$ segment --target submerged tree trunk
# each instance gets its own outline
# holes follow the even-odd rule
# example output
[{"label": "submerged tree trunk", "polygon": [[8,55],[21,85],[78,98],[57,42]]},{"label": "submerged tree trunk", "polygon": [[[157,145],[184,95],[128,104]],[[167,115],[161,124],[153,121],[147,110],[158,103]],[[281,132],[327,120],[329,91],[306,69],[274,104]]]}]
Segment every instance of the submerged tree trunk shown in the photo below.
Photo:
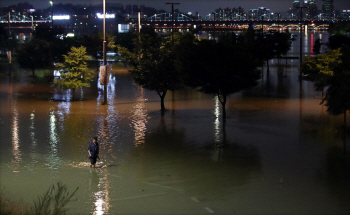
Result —
[{"label": "submerged tree trunk", "polygon": [[222,129],[223,135],[223,139],[222,142],[223,140],[222,144],[223,142],[223,147],[225,147],[227,143],[226,130],[226,118],[223,118]]},{"label": "submerged tree trunk", "polygon": [[162,92],[158,92],[159,97],[160,95],[161,101],[161,113],[163,117],[164,115],[165,110],[164,99],[166,95],[167,91],[166,90]]},{"label": "submerged tree trunk", "polygon": [[77,89],[72,89],[72,99],[74,102],[75,98],[75,90]]},{"label": "submerged tree trunk", "polygon": [[269,73],[269,59],[267,59],[266,63],[267,61],[267,73]]},{"label": "submerged tree trunk", "polygon": [[219,94],[218,96],[219,100],[222,105],[222,111],[223,119],[226,119],[226,94],[222,94],[223,99],[222,100]]},{"label": "submerged tree trunk", "polygon": [[344,111],[344,141],[343,145],[344,149],[344,153],[346,156],[346,141],[347,137],[346,139],[347,131],[347,127],[346,114],[346,110],[347,112],[346,108]]},{"label": "submerged tree trunk", "polygon": [[322,89],[322,100],[324,97],[325,91],[324,90],[324,86]]}]

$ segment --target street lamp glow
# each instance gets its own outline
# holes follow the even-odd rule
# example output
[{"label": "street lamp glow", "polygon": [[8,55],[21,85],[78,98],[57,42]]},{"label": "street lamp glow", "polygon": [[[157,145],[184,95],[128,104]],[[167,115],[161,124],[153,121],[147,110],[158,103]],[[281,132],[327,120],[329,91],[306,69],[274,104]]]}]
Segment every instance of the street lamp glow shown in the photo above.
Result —
[{"label": "street lamp glow", "polygon": [[54,20],[69,20],[70,18],[70,16],[68,15],[55,15],[51,18]]},{"label": "street lamp glow", "polygon": [[[109,18],[115,18],[115,14],[107,14],[106,12],[106,17],[104,17],[108,19]],[[97,17],[103,19],[104,18],[103,14],[97,13],[97,15],[96,13]]]}]

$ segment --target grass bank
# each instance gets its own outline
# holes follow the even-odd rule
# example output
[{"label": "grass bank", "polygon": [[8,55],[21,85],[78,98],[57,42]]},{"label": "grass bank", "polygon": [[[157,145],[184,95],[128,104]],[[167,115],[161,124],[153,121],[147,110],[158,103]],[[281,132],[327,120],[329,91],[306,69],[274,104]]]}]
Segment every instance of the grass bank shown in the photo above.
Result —
[{"label": "grass bank", "polygon": [[11,214],[20,215],[62,215],[66,213],[68,209],[64,208],[68,203],[75,200],[72,199],[75,193],[77,192],[78,188],[76,188],[71,194],[68,190],[66,185],[59,182],[58,183],[51,185],[45,193],[39,196],[33,201],[33,205],[29,205],[22,202],[12,200],[6,196],[5,197],[4,191],[0,192],[0,215],[13,215]]}]

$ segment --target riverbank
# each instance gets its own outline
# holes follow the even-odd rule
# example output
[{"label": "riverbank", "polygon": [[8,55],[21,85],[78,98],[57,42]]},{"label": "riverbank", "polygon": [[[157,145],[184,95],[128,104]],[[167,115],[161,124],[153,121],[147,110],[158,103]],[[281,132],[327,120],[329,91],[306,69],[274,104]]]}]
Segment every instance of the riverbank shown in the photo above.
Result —
[{"label": "riverbank", "polygon": [[0,193],[0,214],[13,215],[11,214],[20,215],[25,215],[30,214],[30,206],[20,201],[15,201],[10,198],[2,193]]}]

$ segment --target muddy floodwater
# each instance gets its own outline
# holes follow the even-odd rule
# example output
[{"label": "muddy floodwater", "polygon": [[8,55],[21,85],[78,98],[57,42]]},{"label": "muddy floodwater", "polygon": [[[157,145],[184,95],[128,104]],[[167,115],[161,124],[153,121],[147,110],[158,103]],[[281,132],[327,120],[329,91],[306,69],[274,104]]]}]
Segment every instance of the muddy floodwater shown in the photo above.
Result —
[{"label": "muddy floodwater", "polygon": [[[37,78],[28,77],[32,73],[15,65],[11,67],[12,76],[8,76],[9,66],[5,63],[0,64],[0,182],[2,191],[13,199],[30,204],[52,184],[61,181],[72,191],[77,187],[76,200],[68,204],[68,214],[350,214],[350,186],[340,158],[344,155],[342,134],[343,116],[330,116],[320,102],[321,93],[314,91],[312,83],[304,81],[300,85],[298,79],[298,60],[282,61],[282,66],[277,66],[277,60],[272,60],[269,74],[264,70],[262,79],[255,88],[228,97],[226,124],[222,119],[220,102],[213,96],[188,89],[168,93],[165,105],[168,110],[162,119],[160,111],[160,100],[156,93],[141,88],[134,84],[129,74],[123,71],[112,73],[108,91],[108,105],[102,105],[103,92],[96,79],[91,87],[76,91],[77,102],[66,100],[70,92],[51,87],[43,75],[50,71],[37,70]],[[100,158],[95,169],[90,168],[87,153],[87,144],[96,135],[100,140]],[[298,57],[298,44],[296,40],[290,54]],[[310,32],[304,44],[306,52],[310,52]],[[313,41],[321,35],[325,38],[329,34],[313,33]]]}]

